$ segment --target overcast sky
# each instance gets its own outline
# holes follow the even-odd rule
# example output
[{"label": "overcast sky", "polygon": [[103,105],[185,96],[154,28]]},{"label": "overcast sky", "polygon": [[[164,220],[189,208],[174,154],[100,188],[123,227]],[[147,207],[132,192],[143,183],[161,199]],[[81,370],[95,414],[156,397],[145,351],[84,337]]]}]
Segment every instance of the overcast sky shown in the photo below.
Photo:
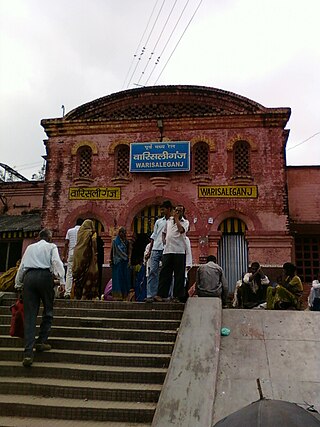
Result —
[{"label": "overcast sky", "polygon": [[43,141],[46,136],[40,124],[40,119],[62,117],[62,104],[67,112],[87,102],[126,89],[146,85],[188,84],[210,86],[242,95],[267,107],[289,107],[293,110],[287,128],[291,130],[287,147],[287,165],[320,165],[320,22],[320,0],[77,0],[0,0],[0,162],[7,164],[29,178],[41,168],[45,152]]}]

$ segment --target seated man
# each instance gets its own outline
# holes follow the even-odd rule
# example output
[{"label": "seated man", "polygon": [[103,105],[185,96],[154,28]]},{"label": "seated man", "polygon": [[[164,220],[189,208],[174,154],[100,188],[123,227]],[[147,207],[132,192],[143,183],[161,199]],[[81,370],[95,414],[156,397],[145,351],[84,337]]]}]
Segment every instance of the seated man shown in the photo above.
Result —
[{"label": "seated man", "polygon": [[210,254],[207,258],[207,263],[200,265],[197,271],[196,276],[196,294],[200,297],[220,297],[222,300],[222,304],[224,307],[227,303],[228,291],[228,286],[227,281],[224,275],[223,269],[216,263],[216,257]]},{"label": "seated man", "polygon": [[308,304],[311,311],[320,311],[320,272],[319,270],[317,277],[312,281],[312,285],[308,299]]},{"label": "seated man", "polygon": [[303,286],[299,277],[295,273],[297,268],[291,263],[288,262],[283,265],[284,279],[283,283],[281,285],[279,284],[274,288],[270,286],[267,291],[267,309],[280,309],[299,308],[299,304],[303,291]]},{"label": "seated man", "polygon": [[238,289],[237,294],[240,308],[252,308],[257,306],[266,301],[267,284],[269,286],[269,281],[268,277],[264,274],[259,263],[257,262],[253,262],[250,267],[249,272],[244,275],[241,286]]}]

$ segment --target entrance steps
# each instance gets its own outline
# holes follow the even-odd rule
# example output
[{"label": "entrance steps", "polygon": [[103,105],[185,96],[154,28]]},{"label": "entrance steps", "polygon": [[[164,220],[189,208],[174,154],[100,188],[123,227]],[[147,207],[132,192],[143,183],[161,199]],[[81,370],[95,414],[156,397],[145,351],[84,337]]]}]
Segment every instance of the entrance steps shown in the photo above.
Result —
[{"label": "entrance steps", "polygon": [[144,426],[151,425],[162,386],[165,379],[184,308],[184,304],[164,303],[142,303],[60,300],[55,300],[53,325],[49,341],[52,347],[51,351],[39,353],[35,352],[33,365],[29,368],[22,367],[23,351],[23,339],[9,337],[9,328],[11,317],[9,308],[15,301],[15,294],[6,294],[0,305],[0,426],[70,426],[76,424],[80,426]]}]

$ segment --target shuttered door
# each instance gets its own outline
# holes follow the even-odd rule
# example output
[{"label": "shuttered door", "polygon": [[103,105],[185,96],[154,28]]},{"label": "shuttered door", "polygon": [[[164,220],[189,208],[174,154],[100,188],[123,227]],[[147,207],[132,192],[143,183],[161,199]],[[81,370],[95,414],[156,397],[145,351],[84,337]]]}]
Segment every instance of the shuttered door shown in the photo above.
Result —
[{"label": "shuttered door", "polygon": [[219,243],[218,254],[218,262],[224,270],[228,283],[230,293],[234,291],[236,283],[248,269],[248,254],[247,243],[244,234],[246,227],[245,223],[237,218],[228,218],[220,224],[219,230],[223,233],[222,237]]}]

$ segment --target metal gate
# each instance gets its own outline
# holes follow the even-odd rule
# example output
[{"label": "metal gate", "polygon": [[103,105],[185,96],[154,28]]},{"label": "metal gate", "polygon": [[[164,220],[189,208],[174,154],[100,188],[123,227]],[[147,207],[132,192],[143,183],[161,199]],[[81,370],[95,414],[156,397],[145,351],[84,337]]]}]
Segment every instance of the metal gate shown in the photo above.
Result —
[{"label": "metal gate", "polygon": [[248,252],[247,243],[244,236],[246,225],[242,221],[237,218],[228,218],[220,224],[219,229],[223,234],[219,243],[218,254],[218,262],[224,270],[228,283],[229,291],[230,293],[234,292],[235,287],[237,280],[241,279],[243,273],[247,272],[248,266]]}]

